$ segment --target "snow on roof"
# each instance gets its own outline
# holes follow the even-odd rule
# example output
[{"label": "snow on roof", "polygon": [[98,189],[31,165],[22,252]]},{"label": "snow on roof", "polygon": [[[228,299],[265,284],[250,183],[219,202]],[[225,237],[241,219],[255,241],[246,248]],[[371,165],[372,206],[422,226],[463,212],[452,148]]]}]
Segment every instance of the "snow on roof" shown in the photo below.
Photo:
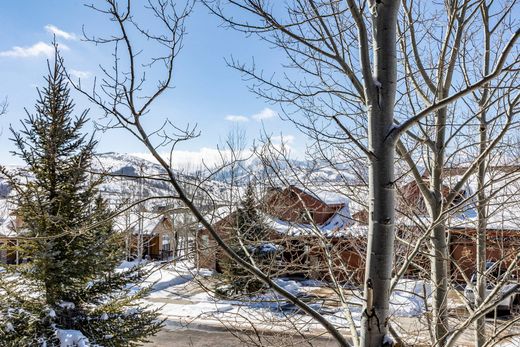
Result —
[{"label": "snow on roof", "polygon": [[163,214],[150,212],[131,212],[133,213],[121,214],[114,218],[114,228],[119,231],[124,232],[126,231],[139,232],[140,229],[144,235],[152,235],[155,229],[165,216]]},{"label": "snow on roof", "polygon": [[321,225],[317,224],[316,225],[310,224],[285,221],[265,213],[260,214],[269,228],[280,234],[290,236],[317,236],[332,237],[361,236],[366,235],[366,227],[362,226],[361,227],[354,224],[350,216],[349,207],[346,203],[342,208],[337,211],[334,215]]},{"label": "snow on roof", "polygon": [[268,215],[265,215],[264,220],[267,226],[271,229],[280,234],[292,237],[305,236],[322,236],[327,238],[334,237],[365,236],[367,228],[363,226],[357,226],[350,224],[337,229],[331,229],[318,225],[307,224],[284,221]]},{"label": "snow on roof", "polygon": [[138,221],[138,217],[136,213],[124,213],[116,216],[113,220],[113,225],[115,230],[123,232],[128,231],[132,229],[137,225]]},{"label": "snow on roof", "polygon": [[333,187],[318,187],[310,185],[303,186],[295,185],[294,187],[319,200],[327,204],[331,205],[348,203],[349,201],[348,196]]},{"label": "snow on roof", "polygon": [[[485,189],[486,196],[489,200],[488,205],[488,211],[487,230],[516,230],[520,231],[520,172],[516,172],[506,169],[509,167],[516,168],[509,166],[505,168],[491,168],[486,177],[487,185]],[[478,219],[476,207],[478,184],[476,175],[472,175],[463,186],[462,191],[466,200],[454,210],[449,212],[448,223],[448,227],[460,229],[467,228],[473,229],[476,228]],[[431,223],[431,219],[426,215],[409,217],[400,215],[396,219],[396,225],[413,226],[423,225],[427,226]],[[448,171],[445,178],[444,183],[446,186],[453,187],[461,180],[462,176],[459,172],[453,174]],[[352,214],[356,212],[356,204],[352,202],[350,204]],[[413,182],[413,178],[409,177],[407,183]]]},{"label": "snow on roof", "polygon": [[320,235],[319,231],[315,227],[310,224],[296,223],[285,221],[267,214],[262,214],[265,223],[268,228],[280,234],[290,236],[301,236]]},{"label": "snow on roof", "polygon": [[[487,223],[486,228],[488,231],[495,230],[520,231],[520,210],[517,205],[517,207],[513,209],[502,209],[493,213],[487,218]],[[473,216],[467,217],[462,214],[451,219],[450,227],[455,228],[471,228],[473,229],[477,227],[478,220],[478,216]]]},{"label": "snow on roof", "polygon": [[[487,186],[485,190],[486,195],[489,199],[487,207],[487,230],[520,230],[520,173],[489,172],[486,178]],[[468,180],[467,184],[464,188],[467,194],[468,200],[463,207],[462,211],[454,215],[451,219],[451,226],[457,228],[475,228],[477,224],[478,218],[476,208],[476,197],[474,196],[478,189],[477,180],[475,175]],[[451,183],[456,182],[462,177],[454,175],[449,178]]]},{"label": "snow on roof", "polygon": [[352,216],[353,215],[359,212],[366,211],[368,211],[368,202],[365,204],[359,203],[361,202],[351,201],[349,205]]},{"label": "snow on roof", "polygon": [[329,232],[334,232],[344,228],[353,224],[352,221],[348,203],[345,203],[341,209],[339,210],[330,218],[322,225],[320,227],[321,230]]},{"label": "snow on roof", "polygon": [[[219,222],[236,211],[236,208],[228,205],[226,206],[221,206],[214,209],[204,215],[203,218],[207,221],[212,225]],[[204,228],[202,224],[200,222],[199,225],[199,229]]]},{"label": "snow on roof", "polygon": [[153,233],[157,225],[161,222],[164,217],[163,215],[159,215],[152,213],[144,213],[142,217],[142,230],[144,234],[149,235]]}]

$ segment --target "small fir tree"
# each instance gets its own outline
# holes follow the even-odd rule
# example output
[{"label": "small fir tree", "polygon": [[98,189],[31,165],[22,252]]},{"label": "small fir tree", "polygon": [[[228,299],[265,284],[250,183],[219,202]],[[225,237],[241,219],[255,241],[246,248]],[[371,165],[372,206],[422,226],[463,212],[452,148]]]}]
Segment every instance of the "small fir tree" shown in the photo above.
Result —
[{"label": "small fir tree", "polygon": [[[231,237],[228,241],[231,248],[239,255],[247,261],[253,260],[258,266],[263,261],[262,256],[258,251],[265,240],[267,236],[267,229],[258,210],[253,185],[250,181],[246,188],[245,195],[240,206],[234,214],[233,222],[230,228]],[[217,293],[223,296],[233,296],[239,294],[253,294],[261,290],[265,287],[264,283],[238,265],[232,260],[226,257],[220,263],[224,285],[217,288]]]},{"label": "small fir tree", "polygon": [[23,222],[24,240],[18,247],[19,257],[29,259],[26,263],[6,267],[6,271],[0,275],[0,346],[59,346],[59,331],[64,330],[79,330],[93,345],[110,346],[136,346],[161,328],[162,322],[158,320],[158,312],[138,302],[148,293],[149,288],[141,289],[136,286],[148,275],[141,266],[125,271],[115,271],[123,256],[121,235],[113,230],[110,211],[97,190],[103,178],[89,174],[96,142],[80,132],[87,122],[87,110],[78,117],[73,116],[74,105],[71,99],[61,59],[56,48],[54,64],[50,65],[45,87],[39,94],[35,114],[28,113],[21,132],[12,131],[17,149],[14,153],[26,162],[27,181],[12,179],[17,191],[17,213]]},{"label": "small fir tree", "polygon": [[262,219],[258,211],[253,184],[249,182],[246,188],[245,195],[240,207],[236,213],[236,220],[235,231],[238,237],[244,242],[251,245],[256,245],[261,242],[265,241],[267,228],[266,228]]}]

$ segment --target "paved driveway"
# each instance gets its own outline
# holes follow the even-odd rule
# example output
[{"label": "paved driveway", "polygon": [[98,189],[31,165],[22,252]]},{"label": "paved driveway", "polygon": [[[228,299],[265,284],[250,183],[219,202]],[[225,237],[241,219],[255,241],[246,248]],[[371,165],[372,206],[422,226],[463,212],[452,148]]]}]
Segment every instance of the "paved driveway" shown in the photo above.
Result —
[{"label": "paved driveway", "polygon": [[[164,329],[154,337],[152,342],[145,345],[147,347],[170,347],[174,346],[185,347],[224,347],[247,346],[254,345],[253,341],[257,343],[256,337],[252,338],[243,334],[239,334],[240,338],[235,337],[230,332],[214,331],[184,330],[174,330]],[[304,343],[300,338],[291,338],[267,337],[262,340],[261,346],[286,347],[295,346],[302,347],[306,346],[327,347],[337,347],[338,345],[332,341],[324,338]],[[246,344],[245,340],[251,342]]]}]

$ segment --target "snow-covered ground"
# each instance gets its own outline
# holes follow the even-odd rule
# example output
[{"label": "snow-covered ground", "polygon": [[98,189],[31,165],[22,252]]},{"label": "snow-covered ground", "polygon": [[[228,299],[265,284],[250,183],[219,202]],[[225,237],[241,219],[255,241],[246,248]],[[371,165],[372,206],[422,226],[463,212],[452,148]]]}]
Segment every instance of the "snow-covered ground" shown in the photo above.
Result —
[{"label": "snow-covered ground", "polygon": [[[255,329],[273,332],[288,332],[298,327],[301,331],[310,333],[322,331],[322,326],[304,314],[294,305],[272,291],[238,300],[226,300],[218,297],[212,292],[215,282],[211,272],[207,270],[196,271],[195,267],[189,262],[178,262],[177,264],[159,265],[152,263],[146,265],[156,268],[146,282],[154,288],[145,302],[161,309],[162,316],[166,319],[167,326],[184,327],[190,328],[202,325],[219,326],[238,329],[248,329],[254,325]],[[347,329],[349,321],[346,310],[340,303],[336,294],[325,283],[317,281],[280,278],[275,281],[291,293],[310,303],[312,307],[341,329]],[[432,292],[427,284],[421,281],[403,280],[391,296],[392,314],[398,317],[414,317],[422,315],[425,307],[423,298],[424,290],[428,295]],[[362,312],[361,292],[345,288],[344,292],[347,299],[347,305],[356,327],[360,324]],[[133,266],[133,263],[125,263],[123,267]]]},{"label": "snow-covered ground", "polygon": [[56,335],[59,340],[62,347],[67,347],[71,346],[78,347],[89,347],[90,345],[88,339],[79,331],[75,330],[71,330],[57,329],[56,331]]},{"label": "snow-covered ground", "polygon": [[[151,293],[144,301],[153,307],[160,308],[166,331],[191,330],[214,331],[215,328],[246,331],[267,332],[271,334],[279,333],[292,335],[297,331],[302,334],[317,336],[324,333],[324,328],[288,301],[271,291],[245,298],[232,300],[219,298],[212,292],[217,282],[211,271],[203,269],[197,271],[192,262],[180,261],[175,264],[169,263],[147,263],[146,267],[153,271],[143,285],[152,287]],[[341,289],[346,299],[349,312],[339,301],[336,289],[329,288],[327,283],[313,280],[300,280],[285,278],[279,278],[275,280],[279,285],[308,303],[346,334],[350,334],[349,321],[353,321],[359,332],[362,313],[362,292],[346,287]],[[426,281],[404,279],[399,281],[390,298],[392,320],[398,323],[403,338],[407,337],[421,344],[428,343],[424,323],[425,303],[424,298],[431,297],[431,288]],[[62,331],[63,341],[69,342],[82,338],[72,331]],[[136,262],[123,262],[119,268],[123,269],[135,266]],[[66,343],[62,346],[70,346]]]}]

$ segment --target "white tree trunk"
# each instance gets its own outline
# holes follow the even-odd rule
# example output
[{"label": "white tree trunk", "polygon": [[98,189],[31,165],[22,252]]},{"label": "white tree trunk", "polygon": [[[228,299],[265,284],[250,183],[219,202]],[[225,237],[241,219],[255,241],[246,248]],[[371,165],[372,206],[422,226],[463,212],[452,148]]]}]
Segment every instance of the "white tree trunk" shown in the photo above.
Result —
[{"label": "white tree trunk", "polygon": [[[477,277],[475,301],[475,305],[478,306],[485,300],[486,278],[484,275],[486,268],[486,226],[487,222],[486,211],[486,198],[484,190],[486,170],[486,161],[484,161],[479,165],[478,172],[478,177],[477,212],[478,220],[476,234],[476,267]],[[486,341],[485,317],[484,316],[476,320],[475,325],[475,345],[479,347],[484,345]],[[481,131],[481,141],[480,146],[481,152],[486,146],[485,141],[487,137],[486,131]]]},{"label": "white tree trunk", "polygon": [[[475,305],[479,305],[485,300],[486,280],[484,275],[486,268],[487,249],[486,245],[487,211],[486,213],[487,205],[485,189],[488,160],[484,160],[479,164],[477,178],[478,189],[477,198],[477,213],[478,221],[476,233],[476,265],[477,281],[476,286]],[[488,141],[487,117],[485,106],[488,101],[488,86],[485,86],[480,100],[481,112],[479,119],[480,123],[479,144],[479,156],[486,152]],[[483,74],[488,75],[490,67],[490,42],[489,19],[487,4],[484,3],[481,7],[484,31],[484,47]],[[477,347],[483,346],[486,342],[486,334],[485,317],[481,317],[475,321],[475,343]]]},{"label": "white tree trunk", "polygon": [[446,339],[449,330],[448,323],[447,301],[448,287],[448,258],[449,254],[444,220],[433,228],[431,235],[432,250],[431,251],[431,266],[433,287],[432,289],[433,301],[432,305],[433,311],[433,324],[436,346],[445,346]]},{"label": "white tree trunk", "polygon": [[[444,346],[447,336],[449,330],[448,325],[447,305],[448,283],[448,266],[449,252],[446,234],[446,218],[443,214],[444,201],[442,173],[444,169],[445,153],[445,138],[447,109],[443,108],[437,111],[435,119],[436,124],[435,145],[435,152],[431,160],[432,171],[430,181],[434,198],[429,207],[431,220],[435,224],[432,229],[431,236],[431,245],[430,256],[433,298],[432,306],[433,314],[433,323],[436,346]],[[440,90],[438,95],[445,95],[444,91]]]},{"label": "white tree trunk", "polygon": [[368,138],[370,155],[369,182],[369,228],[364,295],[366,302],[365,310],[362,319],[361,346],[383,346],[388,330],[389,301],[394,255],[394,227],[395,211],[394,164],[395,140],[388,135],[393,127],[396,86],[396,41],[397,19],[400,1],[393,0],[378,4],[372,2],[373,31],[374,81],[365,81],[366,84],[373,83],[375,88],[369,88],[375,92],[369,98],[369,111]]}]

